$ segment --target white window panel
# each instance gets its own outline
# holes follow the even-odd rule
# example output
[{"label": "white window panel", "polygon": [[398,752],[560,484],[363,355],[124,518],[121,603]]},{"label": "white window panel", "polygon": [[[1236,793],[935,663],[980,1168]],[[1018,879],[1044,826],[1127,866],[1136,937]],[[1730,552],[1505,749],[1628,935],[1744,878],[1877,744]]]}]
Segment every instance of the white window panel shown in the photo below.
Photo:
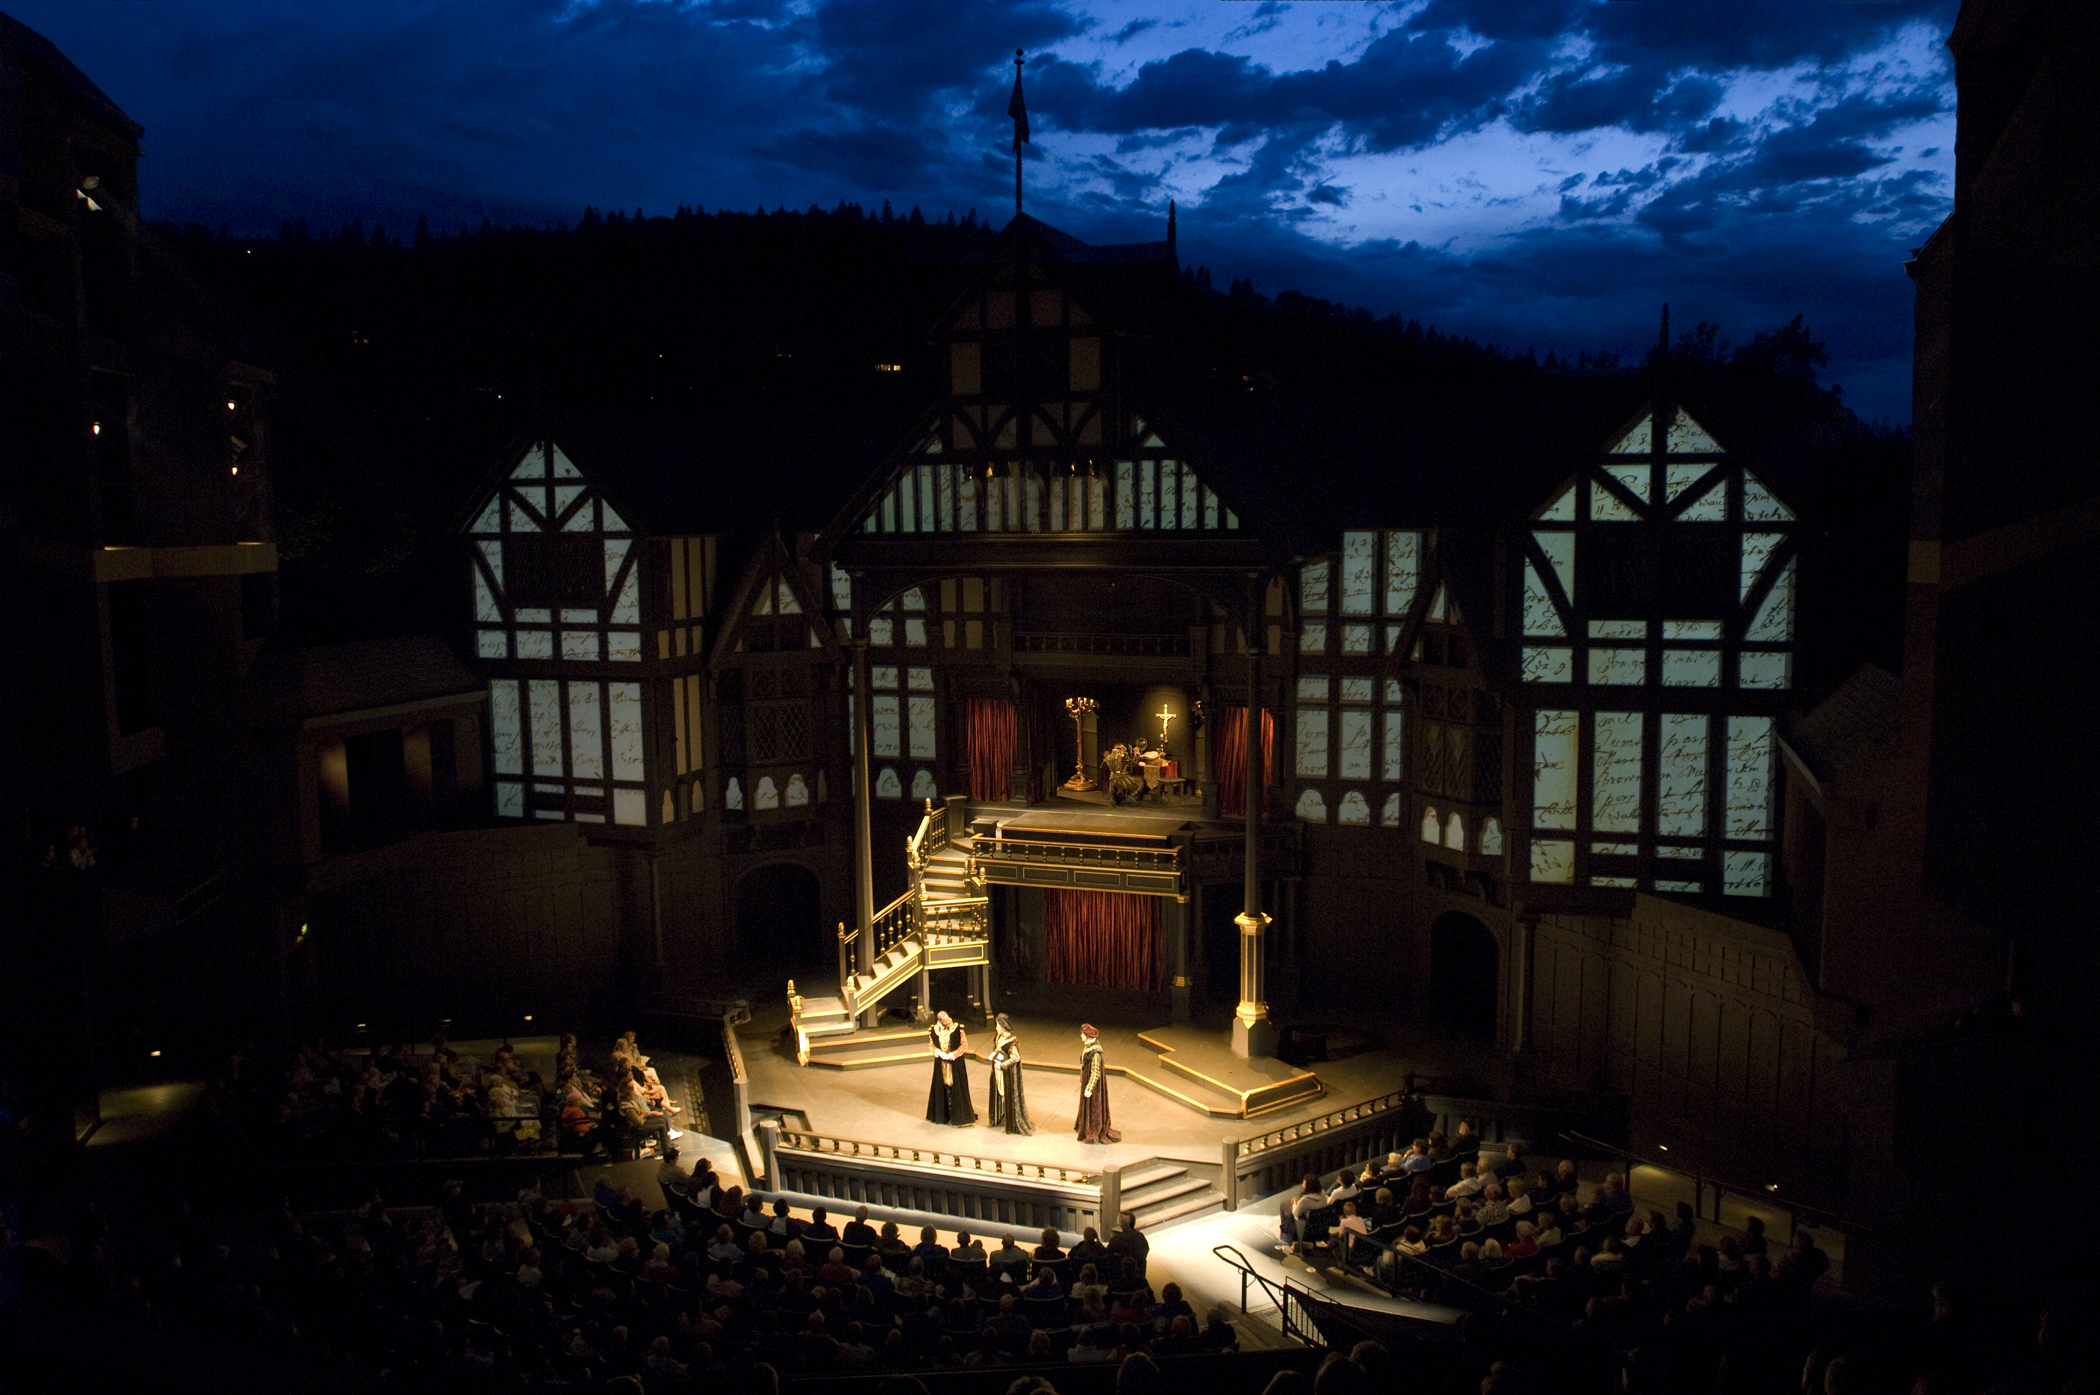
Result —
[{"label": "white window panel", "polygon": [[744,796],[741,785],[737,777],[731,775],[726,781],[724,797],[724,808],[728,810],[742,810],[744,806]]},{"label": "white window panel", "polygon": [[871,665],[870,670],[871,687],[882,689],[893,689],[898,686],[900,669],[894,665]]},{"label": "white window panel", "polygon": [[1420,840],[1431,845],[1439,845],[1441,841],[1442,825],[1438,812],[1434,806],[1425,806],[1418,832]]},{"label": "white window panel", "polygon": [[1337,823],[1346,826],[1368,826],[1370,822],[1370,807],[1363,794],[1355,789],[1345,792],[1337,808]]},{"label": "white window panel", "polygon": [[1591,847],[1592,854],[1633,856],[1639,852],[1637,844],[1629,842],[1592,842]]},{"label": "white window panel", "polygon": [[502,774],[521,774],[523,770],[523,719],[520,686],[515,679],[499,679],[490,683],[491,731],[492,752],[496,772]]},{"label": "white window panel", "polygon": [[1323,793],[1316,787],[1308,787],[1301,794],[1295,806],[1294,813],[1297,818],[1303,821],[1323,824],[1327,822],[1328,813]]},{"label": "white window panel", "polygon": [[869,643],[874,646],[891,646],[894,642],[894,622],[889,615],[879,614],[871,617],[869,624]]},{"label": "white window panel", "polygon": [[532,774],[557,777],[564,774],[562,748],[562,723],[559,700],[559,684],[552,679],[533,679],[527,685]]},{"label": "white window panel", "polygon": [[1790,654],[1784,651],[1746,652],[1739,654],[1738,667],[1738,682],[1740,687],[1747,689],[1784,690],[1790,684]]},{"label": "white window panel", "polygon": [[1723,892],[1728,895],[1745,896],[1765,896],[1769,889],[1769,854],[1761,852],[1732,850],[1723,852]]},{"label": "white window panel", "polygon": [[1344,703],[1371,703],[1374,697],[1374,681],[1367,677],[1343,677],[1340,681],[1340,697]]},{"label": "white window panel", "polygon": [[1715,650],[1665,650],[1661,657],[1661,681],[1666,687],[1720,687],[1721,653]]},{"label": "white window panel", "polygon": [[1718,453],[1721,448],[1706,431],[1687,414],[1679,409],[1669,428],[1667,435],[1666,450],[1672,454]]},{"label": "white window panel", "polygon": [[630,788],[617,788],[612,792],[614,824],[630,826],[644,826],[646,822],[646,803],[645,790]]},{"label": "white window panel", "polygon": [[1785,538],[1785,534],[1773,532],[1745,532],[1742,539],[1740,579],[1740,598],[1746,598],[1772,555]]},{"label": "white window panel", "polygon": [[1751,643],[1789,643],[1794,638],[1794,597],[1795,563],[1791,559],[1780,571],[1744,636]]},{"label": "white window panel", "polygon": [[1700,837],[1705,834],[1708,796],[1708,748],[1710,719],[1704,714],[1663,713],[1659,717],[1659,753],[1656,833],[1666,837]]},{"label": "white window panel", "polygon": [[1394,792],[1388,795],[1381,810],[1380,827],[1398,828],[1400,824],[1402,803],[1400,793]]},{"label": "white window panel", "polygon": [[1524,564],[1523,629],[1526,636],[1564,637],[1566,632],[1558,612],[1534,565],[1528,560]]},{"label": "white window panel", "polygon": [[498,781],[494,783],[495,801],[495,813],[500,817],[520,818],[524,816],[523,786],[517,781]]},{"label": "white window panel", "polygon": [[1727,491],[1725,479],[1718,479],[1686,504],[1676,516],[1680,522],[1725,522],[1727,515]]},{"label": "white window panel", "polygon": [[[640,621],[639,590],[639,564],[630,574],[614,599],[610,621],[616,624],[638,625]],[[619,577],[619,570],[632,546],[631,539],[618,539],[605,542],[605,564],[607,589],[609,593]]]},{"label": "white window panel", "polygon": [[1340,714],[1339,776],[1343,779],[1367,779],[1371,777],[1372,757],[1372,714],[1369,710],[1345,709]]},{"label": "white window panel", "polygon": [[1793,520],[1794,516],[1788,508],[1774,497],[1760,481],[1746,471],[1743,476],[1743,514],[1746,522],[1781,522]]},{"label": "white window panel", "polygon": [[754,786],[752,794],[752,807],[754,811],[766,811],[777,810],[779,806],[779,794],[777,786],[770,776],[761,776]]},{"label": "white window panel", "polygon": [[1457,811],[1452,811],[1446,818],[1444,830],[1443,845],[1451,849],[1463,851],[1466,846],[1465,825],[1462,815]]},{"label": "white window panel", "polygon": [[1722,638],[1722,623],[1717,620],[1663,620],[1662,625],[1662,638],[1666,641],[1689,641],[1708,640],[1717,641]]},{"label": "white window panel", "polygon": [[924,612],[927,608],[926,596],[921,588],[913,587],[905,590],[900,597],[901,608],[907,612]]},{"label": "white window panel", "polygon": [[1345,532],[1343,536],[1341,560],[1341,582],[1340,613],[1347,615],[1370,615],[1375,613],[1376,598],[1374,587],[1379,536],[1374,532]]},{"label": "white window panel", "polygon": [[871,753],[877,757],[897,758],[901,753],[901,714],[899,698],[893,694],[877,694],[872,698],[871,711],[872,738]]},{"label": "white window panel", "polygon": [[566,685],[571,769],[572,778],[598,780],[604,779],[603,718],[598,684],[571,682]]},{"label": "white window panel", "polygon": [[884,766],[877,774],[874,786],[874,797],[886,799],[899,799],[903,797],[904,788],[895,768]]},{"label": "white window panel", "polygon": [[936,781],[930,769],[920,768],[914,774],[910,790],[910,797],[914,802],[931,801],[938,801],[940,797]]},{"label": "white window panel", "polygon": [[474,570],[475,616],[477,621],[487,623],[500,623],[504,616],[486,576],[477,566]]},{"label": "white window panel", "polygon": [[564,625],[595,625],[599,619],[597,608],[562,608],[559,613],[560,622]]},{"label": "white window panel", "polygon": [[1297,697],[1302,702],[1323,702],[1328,699],[1330,691],[1330,677],[1325,674],[1301,674],[1297,681]]},{"label": "white window panel", "polygon": [[1613,620],[1600,620],[1592,619],[1587,624],[1588,637],[1592,639],[1643,640],[1647,637],[1647,622],[1640,620],[1617,619]]},{"label": "white window panel", "polygon": [[641,632],[633,630],[622,631],[614,630],[607,635],[607,660],[618,662],[638,662],[642,656]]},{"label": "white window panel", "polygon": [[529,625],[546,625],[552,623],[553,612],[546,608],[523,608],[517,610],[513,616],[514,623]]},{"label": "white window panel", "polygon": [[1323,707],[1299,707],[1296,716],[1296,772],[1300,777],[1323,778],[1328,775],[1330,735],[1328,710]]},{"label": "white window panel", "polygon": [[1536,530],[1532,536],[1552,569],[1564,597],[1572,603],[1576,602],[1575,565],[1576,534],[1568,530]]},{"label": "white window panel", "polygon": [[1386,703],[1397,705],[1404,702],[1404,690],[1398,679],[1387,678],[1384,685],[1384,699]]},{"label": "white window panel", "polygon": [[1657,879],[1654,884],[1654,889],[1658,892],[1684,894],[1703,894],[1703,883],[1696,881]]},{"label": "white window panel", "polygon": [[[639,782],[645,780],[642,697],[642,689],[639,683],[614,683],[608,685],[611,748],[613,775],[616,780]],[[694,748],[698,749],[696,738]]]},{"label": "white window panel", "polygon": [[1589,683],[1598,685],[1627,686],[1644,684],[1646,680],[1646,653],[1640,649],[1623,649],[1593,646],[1588,652],[1587,675]]},{"label": "white window panel", "polygon": [[1136,467],[1133,461],[1118,461],[1115,465],[1115,526],[1119,529],[1128,530],[1135,527],[1137,497],[1136,486]]},{"label": "white window panel", "polygon": [[835,566],[830,568],[829,578],[833,608],[843,614],[851,611],[851,576],[843,570]]},{"label": "white window panel", "polygon": [[1614,445],[1609,453],[1616,454],[1647,454],[1652,450],[1653,432],[1653,417],[1645,416]]},{"label": "white window panel", "polygon": [[496,534],[502,532],[502,522],[501,515],[502,497],[500,493],[490,498],[477,516],[475,521],[468,531],[471,534]]},{"label": "white window panel", "polygon": [[909,755],[915,759],[932,759],[936,753],[936,701],[933,697],[913,695],[907,701],[908,717]]},{"label": "white window panel", "polygon": [[600,658],[600,638],[598,632],[591,630],[563,630],[561,634],[562,656],[563,660],[596,661]]},{"label": "white window panel", "polygon": [[1771,836],[1772,719],[1764,716],[1732,716],[1727,719],[1726,784],[1726,836],[1732,839],[1761,840]]},{"label": "white window panel", "polygon": [[1568,683],[1573,681],[1573,648],[1552,646],[1527,646],[1522,650],[1521,673],[1523,681],[1535,683]]},{"label": "white window panel", "polygon": [[1372,626],[1365,624],[1346,624],[1341,627],[1341,653],[1367,655],[1372,652]]},{"label": "white window panel", "polygon": [[1572,884],[1574,880],[1574,845],[1572,841],[1552,839],[1534,839],[1530,846],[1530,880],[1536,883],[1559,884]]},{"label": "white window panel", "polygon": [[1624,522],[1637,521],[1639,515],[1617,495],[1600,482],[1592,481],[1590,493],[1590,515],[1594,522]]},{"label": "white window panel", "polygon": [[1329,565],[1325,560],[1306,564],[1301,570],[1301,613],[1326,615],[1329,607]]},{"label": "white window panel", "polygon": [[1480,839],[1479,853],[1489,856],[1500,856],[1504,851],[1504,836],[1502,826],[1498,818],[1490,816],[1483,823]]},{"label": "white window panel", "polygon": [[1592,829],[1613,832],[1639,832],[1641,811],[1643,714],[1599,711],[1595,714],[1592,769]]},{"label": "white window panel", "polygon": [[929,667],[911,667],[906,670],[907,687],[912,691],[931,692],[934,688],[933,670]]},{"label": "white window panel", "polygon": [[811,801],[808,783],[800,773],[793,773],[789,778],[784,789],[784,806],[792,808],[808,806]]},{"label": "white window panel", "polygon": [[477,632],[477,654],[479,658],[500,660],[508,657],[508,632],[500,629],[484,629]]},{"label": "white window panel", "polygon": [[1381,779],[1395,782],[1403,777],[1404,717],[1402,710],[1390,707],[1383,714],[1383,737]]},{"label": "white window panel", "polygon": [[1327,649],[1327,625],[1323,622],[1309,622],[1304,624],[1301,633],[1300,653],[1313,654],[1324,654]]},{"label": "white window panel", "polygon": [[542,629],[522,629],[515,632],[516,657],[522,660],[543,660],[553,658],[553,635],[551,631]]},{"label": "white window panel", "polygon": [[1577,750],[1579,714],[1572,710],[1538,709],[1534,714],[1533,769],[1533,826],[1543,828],[1574,829],[1577,810]]},{"label": "white window panel", "polygon": [[1385,627],[1386,645],[1385,651],[1390,654],[1397,651],[1400,639],[1404,631],[1405,626],[1397,624],[1387,624]]},{"label": "white window panel", "polygon": [[927,647],[928,641],[927,622],[923,616],[907,616],[904,621],[906,645],[910,647]]},{"label": "white window panel", "polygon": [[1411,610],[1419,582],[1422,534],[1412,531],[1392,531],[1385,534],[1385,613],[1389,616],[1404,616]]},{"label": "white window panel", "polygon": [[1646,464],[1612,464],[1603,467],[1603,472],[1620,485],[1634,498],[1645,504],[1651,502],[1651,468]]},{"label": "white window panel", "polygon": [[1576,488],[1571,484],[1564,487],[1537,516],[1537,522],[1576,522]]}]

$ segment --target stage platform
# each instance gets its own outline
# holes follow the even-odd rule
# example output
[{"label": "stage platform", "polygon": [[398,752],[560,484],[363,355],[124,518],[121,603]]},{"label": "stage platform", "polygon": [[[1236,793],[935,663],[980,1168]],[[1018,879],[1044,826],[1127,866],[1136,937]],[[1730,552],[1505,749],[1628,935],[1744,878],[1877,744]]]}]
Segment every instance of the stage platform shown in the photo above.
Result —
[{"label": "stage platform", "polygon": [[754,1109],[784,1110],[807,1120],[810,1130],[833,1137],[938,1148],[966,1154],[1086,1168],[1139,1162],[1165,1155],[1215,1159],[1225,1138],[1242,1139],[1400,1089],[1409,1064],[1396,1054],[1378,1051],[1320,1065],[1317,1075],[1278,1061],[1246,1061],[1233,1056],[1223,1032],[1177,1027],[1140,1030],[1102,1026],[1114,1124],[1126,1141],[1115,1145],[1080,1145],[1072,1129],[1079,1101],[1077,1022],[1016,1015],[1034,1137],[1014,1136],[987,1127],[990,1026],[970,1021],[970,1086],[981,1123],[968,1129],[934,1125],[924,1119],[932,1069],[924,1029],[898,1028],[860,1035],[862,1054],[824,1066],[799,1067],[785,1035],[785,1009],[758,1010],[739,1031]]}]

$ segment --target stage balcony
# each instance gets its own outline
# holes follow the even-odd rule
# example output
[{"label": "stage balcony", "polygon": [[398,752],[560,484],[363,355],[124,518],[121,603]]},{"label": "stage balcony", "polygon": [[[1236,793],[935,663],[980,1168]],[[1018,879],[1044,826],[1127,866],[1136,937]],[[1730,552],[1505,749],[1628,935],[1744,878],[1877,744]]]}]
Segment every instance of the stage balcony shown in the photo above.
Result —
[{"label": "stage balcony", "polygon": [[[1010,885],[1190,897],[1198,885],[1239,881],[1244,875],[1245,828],[1239,819],[1203,819],[1199,810],[1133,809],[1073,803],[1069,807],[974,804],[968,805],[969,857],[976,876],[988,885]],[[1261,870],[1264,878],[1298,876],[1300,855],[1295,824],[1281,823],[1261,827]]]}]

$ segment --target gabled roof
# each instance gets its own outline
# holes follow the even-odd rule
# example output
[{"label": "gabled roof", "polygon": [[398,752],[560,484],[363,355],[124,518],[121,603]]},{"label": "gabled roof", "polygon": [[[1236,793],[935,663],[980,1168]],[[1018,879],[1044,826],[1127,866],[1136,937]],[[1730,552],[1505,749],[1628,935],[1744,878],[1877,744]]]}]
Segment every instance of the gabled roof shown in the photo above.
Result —
[{"label": "gabled roof", "polygon": [[1786,744],[1819,781],[1827,781],[1851,763],[1885,743],[1895,733],[1900,680],[1872,663],[1866,664],[1782,734]]},{"label": "gabled roof", "polygon": [[144,128],[126,114],[48,39],[10,16],[0,13],[0,37],[13,47],[22,60],[43,70],[64,90],[74,97],[91,116],[136,141],[142,136]]}]

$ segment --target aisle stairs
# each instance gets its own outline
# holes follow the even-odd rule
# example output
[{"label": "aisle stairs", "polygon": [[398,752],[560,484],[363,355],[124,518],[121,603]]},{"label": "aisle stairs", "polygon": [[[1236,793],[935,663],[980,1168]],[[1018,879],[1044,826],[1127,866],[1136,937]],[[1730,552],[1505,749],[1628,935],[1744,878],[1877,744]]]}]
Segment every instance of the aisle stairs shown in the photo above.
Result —
[{"label": "aisle stairs", "polygon": [[1125,1168],[1121,1180],[1120,1206],[1123,1211],[1135,1213],[1141,1230],[1150,1233],[1170,1224],[1224,1210],[1224,1195],[1213,1183],[1192,1175],[1186,1166],[1169,1159],[1153,1159]]}]

